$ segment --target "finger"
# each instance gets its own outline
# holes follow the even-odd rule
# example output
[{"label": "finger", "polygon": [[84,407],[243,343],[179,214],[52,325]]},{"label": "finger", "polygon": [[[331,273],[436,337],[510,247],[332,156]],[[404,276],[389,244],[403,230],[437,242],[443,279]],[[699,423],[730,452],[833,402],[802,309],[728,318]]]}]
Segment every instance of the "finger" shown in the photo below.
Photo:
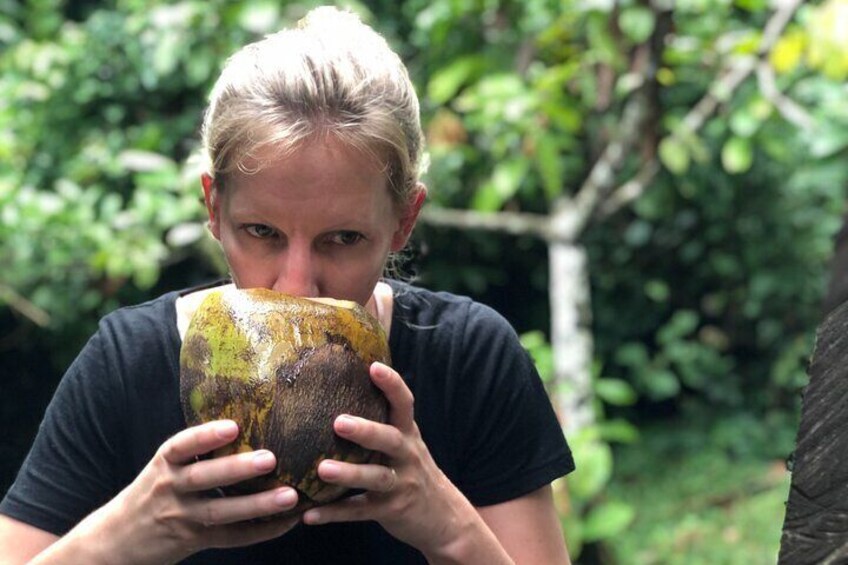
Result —
[{"label": "finger", "polygon": [[351,488],[365,489],[372,492],[387,493],[394,489],[398,479],[396,471],[390,467],[372,464],[354,464],[332,460],[323,460],[318,467],[319,478],[329,483],[342,485]]},{"label": "finger", "polygon": [[400,375],[390,367],[380,362],[373,362],[370,367],[370,375],[375,385],[385,394],[390,406],[389,422],[403,431],[409,430],[414,423],[414,397]]},{"label": "finger", "polygon": [[348,414],[341,414],[334,422],[334,431],[341,437],[373,451],[378,451],[392,458],[403,458],[405,451],[404,438],[403,433],[392,425],[383,424]]},{"label": "finger", "polygon": [[238,436],[238,425],[231,420],[219,420],[192,427],[178,433],[163,444],[160,450],[166,461],[173,464],[182,464],[232,442]]},{"label": "finger", "polygon": [[192,501],[190,513],[193,519],[207,527],[230,524],[272,515],[291,510],[296,506],[298,499],[297,491],[290,487],[280,488],[249,495],[215,498],[197,498]]},{"label": "finger", "polygon": [[276,459],[273,453],[267,450],[258,450],[251,452],[241,453],[192,463],[180,468],[175,477],[175,489],[181,492],[190,492],[203,491],[237,483],[241,481],[266,474],[273,470],[276,465]]},{"label": "finger", "polygon": [[210,547],[224,548],[229,547],[239,547],[258,543],[279,537],[294,527],[300,520],[300,516],[294,516],[259,522],[232,524],[213,529],[211,535]]},{"label": "finger", "polygon": [[366,495],[357,495],[335,503],[307,510],[302,516],[303,524],[314,525],[336,522],[348,522],[374,520],[377,516],[377,508],[372,500]]}]

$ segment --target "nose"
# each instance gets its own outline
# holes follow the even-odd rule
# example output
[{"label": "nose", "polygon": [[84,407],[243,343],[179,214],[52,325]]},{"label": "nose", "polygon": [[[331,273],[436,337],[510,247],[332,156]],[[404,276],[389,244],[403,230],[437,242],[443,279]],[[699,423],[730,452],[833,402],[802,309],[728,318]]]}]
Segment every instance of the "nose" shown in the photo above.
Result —
[{"label": "nose", "polygon": [[316,297],[320,296],[318,280],[318,266],[310,245],[306,244],[294,244],[290,243],[285,250],[279,257],[276,272],[276,279],[272,288],[276,291],[299,297]]}]

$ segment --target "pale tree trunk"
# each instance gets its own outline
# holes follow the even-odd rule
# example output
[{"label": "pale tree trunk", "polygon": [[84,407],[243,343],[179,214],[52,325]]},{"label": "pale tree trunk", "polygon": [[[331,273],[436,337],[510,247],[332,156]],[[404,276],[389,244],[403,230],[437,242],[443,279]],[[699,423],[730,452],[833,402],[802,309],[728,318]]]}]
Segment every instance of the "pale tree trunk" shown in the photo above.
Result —
[{"label": "pale tree trunk", "polygon": [[586,250],[578,244],[561,241],[552,241],[549,246],[549,292],[551,323],[551,342],[554,370],[554,381],[551,390],[551,399],[567,436],[594,423],[592,403],[592,377],[591,373],[593,350],[593,343],[591,331],[591,296],[588,276]]}]

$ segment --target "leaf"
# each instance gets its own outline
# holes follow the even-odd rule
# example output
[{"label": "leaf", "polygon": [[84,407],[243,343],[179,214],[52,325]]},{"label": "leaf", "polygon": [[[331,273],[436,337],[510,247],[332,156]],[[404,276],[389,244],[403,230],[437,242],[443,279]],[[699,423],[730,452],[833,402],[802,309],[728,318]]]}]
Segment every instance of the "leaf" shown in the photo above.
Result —
[{"label": "leaf", "polygon": [[633,388],[625,381],[620,379],[604,378],[596,381],[594,386],[595,392],[600,399],[609,404],[616,406],[628,406],[633,404],[637,401],[637,396]]},{"label": "leaf", "polygon": [[659,343],[666,344],[680,339],[692,333],[698,326],[700,319],[697,313],[691,310],[678,310],[672,317],[657,333],[657,339]]},{"label": "leaf", "polygon": [[680,392],[680,383],[677,377],[673,372],[664,369],[643,371],[640,378],[649,396],[655,401],[662,400],[674,397]]},{"label": "leaf", "polygon": [[502,202],[492,181],[482,184],[475,193],[471,203],[471,208],[475,210],[493,212],[498,210],[501,206]]},{"label": "leaf", "polygon": [[805,50],[806,42],[804,34],[798,30],[788,31],[783,37],[781,37],[769,54],[769,62],[778,74],[782,74],[791,72],[797,68],[801,62]]},{"label": "leaf", "polygon": [[641,247],[647,244],[651,239],[653,231],[653,225],[647,221],[639,220],[635,220],[631,224],[625,231],[623,235],[624,242],[630,247]]},{"label": "leaf", "polygon": [[565,105],[558,100],[553,102],[549,101],[542,101],[540,104],[540,109],[550,120],[552,124],[565,131],[571,133],[575,133],[579,131],[583,124],[583,117],[581,113],[574,108]]},{"label": "leaf", "polygon": [[259,35],[271,32],[278,23],[280,19],[280,8],[278,3],[271,1],[265,0],[260,2],[255,1],[246,3],[245,4],[239,15],[239,25],[244,29],[252,33]]},{"label": "leaf", "polygon": [[455,60],[434,73],[427,85],[427,95],[434,104],[444,104],[455,96],[466,82],[483,67],[483,59],[478,55],[470,55]]},{"label": "leaf", "polygon": [[805,61],[809,65],[821,71],[824,75],[833,80],[843,82],[848,78],[848,44],[845,33],[845,22],[848,15],[848,5],[842,0],[829,0],[821,5],[813,14],[805,25],[807,34],[808,44]]},{"label": "leaf", "polygon": [[635,516],[635,510],[631,505],[618,501],[607,501],[593,508],[586,517],[583,532],[583,539],[588,542],[608,539],[621,533],[631,524]]},{"label": "leaf", "polygon": [[575,61],[571,61],[565,63],[552,65],[542,70],[540,75],[535,79],[535,88],[540,91],[545,91],[553,94],[560,93],[581,70],[579,63]]},{"label": "leaf", "polygon": [[572,446],[574,453],[575,464],[581,471],[569,476],[569,487],[572,494],[577,498],[588,499],[600,493],[608,482],[612,474],[613,457],[609,445],[595,440],[587,440],[580,438],[576,438]]},{"label": "leaf", "polygon": [[118,161],[122,167],[128,170],[136,172],[147,172],[158,171],[167,168],[173,168],[175,165],[174,161],[168,157],[159,153],[148,151],[132,149],[128,149],[118,153]]},{"label": "leaf", "polygon": [[542,134],[536,140],[536,163],[542,180],[545,193],[548,199],[552,201],[562,193],[565,173],[557,137],[552,135]]},{"label": "leaf", "polygon": [[563,516],[560,512],[561,518],[560,523],[562,528],[569,553],[572,559],[578,558],[581,554],[583,547],[583,529],[584,523],[581,516],[576,512],[573,511]]},{"label": "leaf", "polygon": [[730,127],[734,134],[743,137],[750,137],[755,133],[762,123],[762,119],[751,110],[754,109],[747,106],[734,112],[731,116],[729,122]]},{"label": "leaf", "polygon": [[632,368],[636,368],[649,364],[649,357],[646,348],[642,343],[636,342],[632,342],[623,345],[618,348],[615,354],[616,362]]},{"label": "leaf", "polygon": [[650,37],[654,30],[655,24],[655,18],[653,12],[648,8],[641,6],[632,6],[624,9],[619,16],[619,26],[624,34],[635,43],[641,43],[645,41]]},{"label": "leaf", "polygon": [[664,281],[657,279],[652,279],[645,282],[644,289],[645,295],[653,301],[658,303],[662,303],[667,301],[670,295],[670,290],[668,284]]},{"label": "leaf", "polygon": [[676,192],[678,188],[665,183],[654,186],[639,197],[633,205],[633,209],[637,216],[655,225],[659,221],[673,214],[674,209],[677,204],[673,200],[677,197]]},{"label": "leaf", "polygon": [[656,77],[657,81],[663,86],[670,86],[676,83],[677,79],[675,72],[671,69],[667,67],[663,67],[657,70]]},{"label": "leaf", "polygon": [[848,129],[842,123],[826,122],[817,128],[815,137],[810,142],[810,151],[812,156],[821,159],[833,156],[848,147]]},{"label": "leaf", "polygon": [[738,7],[753,13],[761,12],[767,5],[766,0],[735,0],[734,3]]},{"label": "leaf", "polygon": [[205,236],[206,232],[206,225],[200,222],[183,222],[175,225],[167,231],[165,240],[168,245],[172,247],[186,247],[195,243]]},{"label": "leaf", "polygon": [[640,437],[638,428],[629,422],[620,419],[614,420],[607,420],[597,424],[600,438],[608,442],[631,443],[635,443]]},{"label": "leaf", "polygon": [[152,65],[154,84],[158,84],[159,79],[174,72],[179,64],[184,45],[184,38],[176,33],[163,33],[159,37],[157,42],[153,50]]},{"label": "leaf", "polygon": [[658,152],[660,159],[665,167],[671,172],[676,175],[681,175],[687,171],[690,163],[690,157],[688,151],[684,145],[680,143],[672,136],[664,138],[660,143]]},{"label": "leaf", "polygon": [[506,120],[512,122],[517,121],[531,105],[535,103],[535,95],[527,86],[521,77],[512,72],[489,74],[464,90],[454,101],[454,108],[461,112],[481,112],[483,120]]},{"label": "leaf", "polygon": [[17,40],[21,36],[20,32],[15,25],[13,25],[11,18],[4,15],[0,15],[0,43],[9,44]]},{"label": "leaf", "polygon": [[473,200],[472,207],[480,211],[495,211],[501,208],[506,201],[513,197],[518,190],[529,169],[529,162],[527,158],[520,157],[508,160],[497,165],[489,181],[480,187]]},{"label": "leaf", "polygon": [[548,383],[552,380],[554,371],[552,349],[543,332],[538,330],[522,333],[519,339],[523,348],[527,350],[530,355],[543,382]]},{"label": "leaf", "polygon": [[742,137],[731,137],[724,145],[722,149],[721,156],[722,165],[727,172],[731,174],[738,174],[743,173],[749,170],[753,162],[753,148],[749,139]]},{"label": "leaf", "polygon": [[622,62],[622,55],[615,40],[610,31],[608,16],[599,12],[593,12],[586,18],[586,35],[589,42],[590,49],[588,56],[606,64],[616,67]]}]

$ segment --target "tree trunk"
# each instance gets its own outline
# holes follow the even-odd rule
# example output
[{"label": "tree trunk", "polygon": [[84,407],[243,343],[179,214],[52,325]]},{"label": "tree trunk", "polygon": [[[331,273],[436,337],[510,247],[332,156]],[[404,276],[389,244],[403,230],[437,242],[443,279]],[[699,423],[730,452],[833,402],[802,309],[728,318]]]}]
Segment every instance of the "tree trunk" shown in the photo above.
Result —
[{"label": "tree trunk", "polygon": [[848,436],[845,432],[848,421],[848,304],[843,304],[827,317],[817,331],[816,343],[809,369],[809,383],[804,391],[801,419],[794,456],[791,484],[784,523],[778,561],[780,565],[835,564],[848,562],[848,461],[845,456],[848,451]]},{"label": "tree trunk", "polygon": [[551,391],[552,401],[567,434],[583,429],[594,422],[591,375],[593,343],[590,328],[591,309],[586,253],[584,248],[576,243],[563,240],[552,240],[549,246],[549,287],[551,314],[551,341],[554,369],[554,383]]}]

